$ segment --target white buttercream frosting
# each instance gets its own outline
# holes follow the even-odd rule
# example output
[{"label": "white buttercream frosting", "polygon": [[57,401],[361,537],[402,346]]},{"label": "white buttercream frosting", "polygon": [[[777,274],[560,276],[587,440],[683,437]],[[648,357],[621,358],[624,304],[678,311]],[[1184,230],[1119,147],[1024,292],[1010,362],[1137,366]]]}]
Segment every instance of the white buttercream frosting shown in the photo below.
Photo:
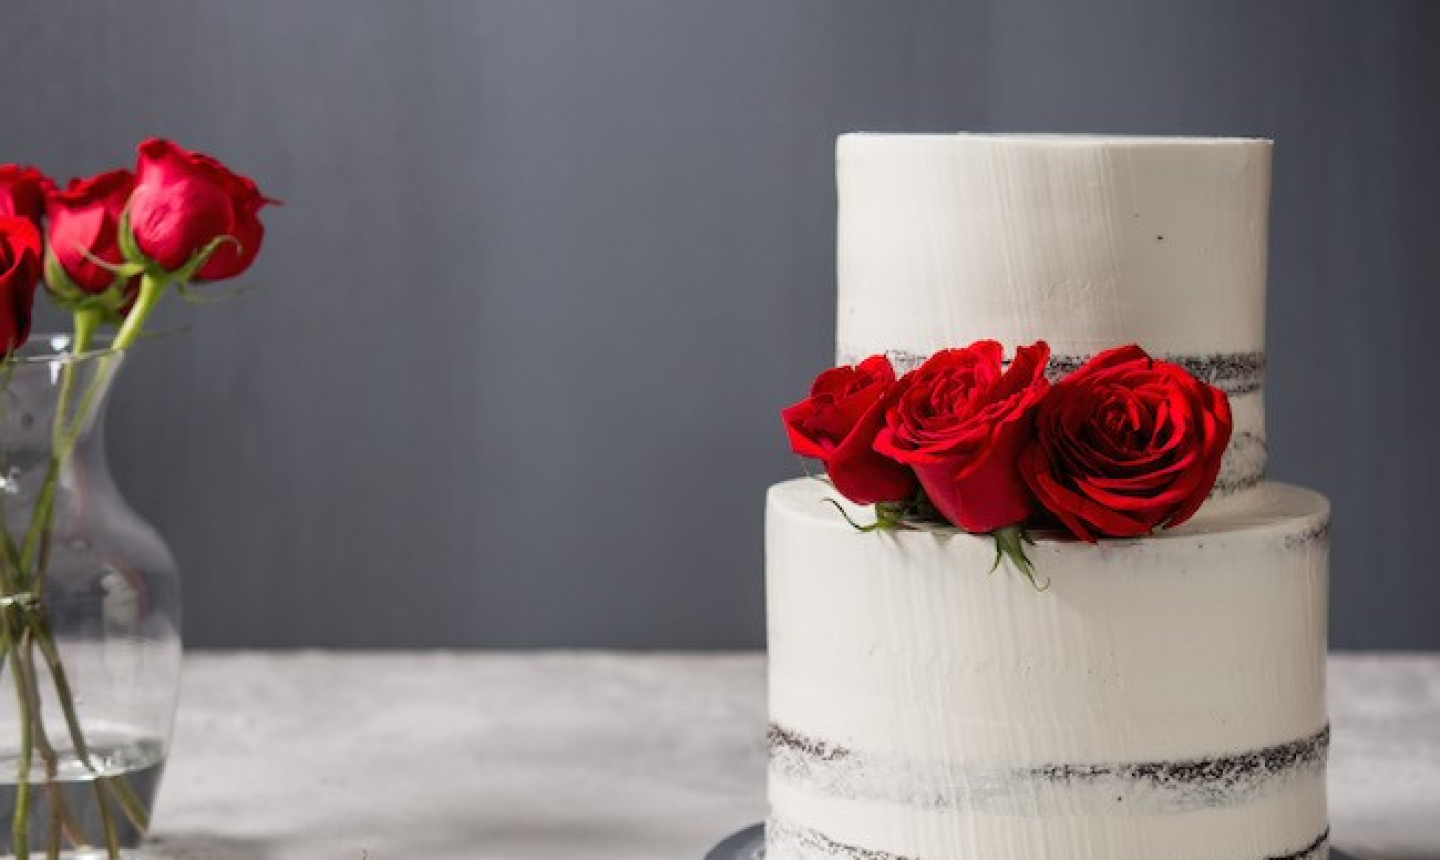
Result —
[{"label": "white buttercream frosting", "polygon": [[1088,354],[1131,341],[1159,354],[1262,353],[1271,143],[1261,140],[1026,136],[846,134],[838,140],[838,345],[865,354],[898,348],[921,354],[990,337],[1012,346],[1045,338],[1057,354]]},{"label": "white buttercream frosting", "polygon": [[[772,731],[801,738],[772,751],[770,802],[776,820],[845,844],[907,857],[1253,858],[1284,856],[1312,843],[1326,828],[1323,761],[1327,503],[1314,492],[1267,482],[1245,496],[1214,502],[1188,523],[1150,538],[1089,544],[1042,536],[1027,551],[1050,588],[1041,593],[1008,568],[993,573],[993,540],[950,530],[859,534],[826,501],[838,495],[819,479],[799,479],[771,488],[767,516],[767,593]],[[846,504],[857,521],[869,512]],[[779,849],[771,860],[794,860]]]}]

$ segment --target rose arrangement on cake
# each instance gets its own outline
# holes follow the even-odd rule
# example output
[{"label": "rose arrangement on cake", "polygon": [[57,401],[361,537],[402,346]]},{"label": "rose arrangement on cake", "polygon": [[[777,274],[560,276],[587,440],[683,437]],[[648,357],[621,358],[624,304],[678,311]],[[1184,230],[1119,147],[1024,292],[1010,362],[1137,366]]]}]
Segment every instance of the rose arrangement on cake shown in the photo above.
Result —
[{"label": "rose arrangement on cake", "polygon": [[1214,487],[1233,428],[1227,394],[1171,362],[1154,359],[1134,344],[1100,353],[1053,384],[1045,376],[1050,350],[1044,341],[1020,347],[1006,367],[1000,343],[984,339],[966,347],[942,350],[899,378],[884,354],[824,371],[815,379],[808,397],[781,412],[793,452],[822,462],[835,489],[852,503],[875,506],[876,521],[859,529],[909,528],[918,523],[941,521],[967,532],[993,535],[999,559],[1006,556],[1034,583],[1034,570],[1024,551],[1028,527],[1057,525],[1079,540],[1095,543],[1097,537],[1132,538],[1184,523],[1194,515]]}]

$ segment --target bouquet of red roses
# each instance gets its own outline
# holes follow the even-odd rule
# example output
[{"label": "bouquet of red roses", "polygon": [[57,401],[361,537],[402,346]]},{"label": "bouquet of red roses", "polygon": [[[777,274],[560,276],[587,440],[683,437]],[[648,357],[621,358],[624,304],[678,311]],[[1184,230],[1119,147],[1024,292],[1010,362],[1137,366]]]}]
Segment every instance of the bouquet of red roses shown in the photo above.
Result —
[{"label": "bouquet of red roses", "polygon": [[1054,524],[1087,543],[1102,537],[1135,537],[1185,522],[1197,511],[1215,484],[1233,425],[1226,395],[1173,363],[1152,358],[1135,344],[1105,351],[1052,384],[1046,375],[1050,349],[1043,341],[1020,348],[1006,367],[1000,343],[982,340],[965,348],[942,350],[899,379],[884,355],[820,373],[807,398],[782,411],[792,450],[822,461],[836,490],[853,503],[876,506],[877,522],[865,529],[905,527],[914,521],[940,519],[967,532],[991,534],[997,542],[997,561],[1006,556],[1033,580],[1033,571],[1023,549],[1027,527]]},{"label": "bouquet of red roses", "polygon": [[[259,251],[264,232],[258,214],[270,201],[251,182],[212,158],[157,138],[140,144],[135,170],[119,169],[72,181],[62,190],[35,167],[0,165],[0,374],[8,374],[19,360],[13,355],[29,338],[34,298],[42,282],[49,297],[74,318],[68,361],[57,362],[61,395],[49,430],[48,463],[24,532],[13,537],[0,521],[0,670],[15,682],[19,735],[9,847],[17,859],[29,857],[34,791],[45,790],[45,855],[54,858],[71,849],[103,850],[110,859],[120,857],[118,817],[124,815],[132,831],[144,832],[150,810],[125,779],[106,772],[95,762],[76,695],[54,633],[55,624],[44,596],[57,492],[105,375],[78,382],[74,360],[93,348],[102,327],[115,329],[106,349],[120,351],[136,343],[156,305],[170,292],[194,298],[193,285],[232,278],[246,271]],[[58,704],[68,738],[63,748],[73,752],[95,792],[86,809],[98,810],[98,822],[77,814],[54,778],[59,737],[52,740],[44,715]],[[46,776],[33,786],[32,757],[44,759]]]}]

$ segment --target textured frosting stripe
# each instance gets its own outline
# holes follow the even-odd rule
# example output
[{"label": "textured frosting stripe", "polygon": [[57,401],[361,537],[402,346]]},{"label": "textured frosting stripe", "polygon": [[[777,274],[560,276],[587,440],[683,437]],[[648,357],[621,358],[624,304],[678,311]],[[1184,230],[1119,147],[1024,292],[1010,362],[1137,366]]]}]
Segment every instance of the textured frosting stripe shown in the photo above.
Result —
[{"label": "textured frosting stripe", "polygon": [[[1165,355],[1162,359],[1179,365],[1192,375],[1224,391],[1232,397],[1259,391],[1262,387],[1266,360],[1264,353],[1258,352],[1203,355]],[[1054,380],[1078,368],[1093,356],[1076,355],[1051,355],[1046,375]],[[920,365],[928,356],[901,350],[890,350],[885,353],[898,372],[902,374]],[[856,364],[869,356],[842,346],[838,351],[840,364]]]},{"label": "textured frosting stripe", "polygon": [[[766,855],[787,860],[919,860],[884,851],[848,845],[832,840],[820,832],[790,824],[773,817],[766,824]],[[1329,855],[1328,828],[1307,846],[1288,853],[1249,858],[1216,858],[1216,860],[1323,860]],[[944,860],[984,860],[984,858],[944,858]],[[926,858],[926,860],[941,860],[941,858]]]},{"label": "textured frosting stripe", "polygon": [[771,774],[808,792],[822,796],[881,801],[922,808],[969,809],[1013,815],[1060,815],[1078,812],[1170,813],[1237,805],[1271,793],[1298,779],[1323,775],[1330,735],[1328,726],[1314,735],[1287,743],[1216,757],[1153,762],[1100,764],[1055,764],[1023,767],[906,761],[855,751],[771,723],[768,733]]},{"label": "textured frosting stripe", "polygon": [[1237,428],[1228,445],[1211,496],[1216,497],[1228,496],[1253,488],[1264,479],[1265,467],[1268,456],[1268,447],[1264,438],[1254,432],[1243,432]]},{"label": "textured frosting stripe", "polygon": [[1286,549],[1294,549],[1314,544],[1328,545],[1331,523],[1329,516],[1326,516],[1314,526],[1307,530],[1297,534],[1285,536],[1284,545]]}]

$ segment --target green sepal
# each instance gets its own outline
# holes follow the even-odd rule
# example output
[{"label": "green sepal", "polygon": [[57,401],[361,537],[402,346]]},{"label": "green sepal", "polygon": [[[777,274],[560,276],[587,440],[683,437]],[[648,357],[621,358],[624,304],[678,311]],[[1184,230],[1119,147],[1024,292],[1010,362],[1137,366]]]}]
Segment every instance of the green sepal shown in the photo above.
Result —
[{"label": "green sepal", "polygon": [[914,517],[914,511],[911,504],[907,502],[879,502],[874,507],[878,520],[887,524],[886,528],[911,530],[914,528],[907,522]]},{"label": "green sepal", "polygon": [[232,244],[238,249],[243,249],[240,242],[235,237],[228,235],[221,235],[212,240],[205,246],[194,254],[184,266],[170,274],[170,279],[179,284],[188,284],[196,274],[224,244]]},{"label": "green sepal", "polygon": [[130,213],[130,205],[128,201],[121,213],[118,230],[118,245],[126,262],[132,264],[140,266],[142,272],[156,265],[140,248],[131,228]]},{"label": "green sepal", "polygon": [[117,272],[116,277],[108,288],[98,293],[90,293],[75,284],[53,253],[47,248],[44,264],[45,286],[57,306],[71,313],[94,310],[99,312],[104,322],[117,325],[123,317],[122,310],[127,300],[124,287],[136,273],[130,270],[129,264],[109,264],[97,260],[96,263]]},{"label": "green sepal", "polygon": [[1033,564],[1025,554],[1024,544],[1035,545],[1019,524],[997,529],[990,533],[996,544],[996,556],[990,572],[994,573],[1003,561],[1008,560],[1020,574],[1024,576],[1035,590],[1042,592],[1049,588],[1051,581],[1047,578],[1042,585],[1038,580]]},{"label": "green sepal", "polygon": [[80,252],[85,259],[93,265],[114,275],[116,281],[126,281],[146,271],[146,266],[142,264],[129,262],[113,263],[100,258],[85,248],[80,248]]},{"label": "green sepal", "polygon": [[878,503],[873,507],[876,517],[876,521],[867,525],[863,525],[856,522],[838,501],[832,498],[824,498],[823,502],[832,505],[841,515],[851,527],[860,532],[867,533],[879,530],[909,530],[913,528],[904,521],[904,506],[900,503]]},{"label": "green sepal", "polygon": [[174,290],[180,298],[188,303],[198,305],[208,305],[230,300],[244,294],[252,291],[258,288],[253,284],[236,284],[218,289],[211,287],[206,295],[196,290],[193,284],[182,281],[174,283]]},{"label": "green sepal", "polygon": [[51,249],[47,246],[44,257],[44,276],[46,288],[61,306],[70,309],[71,303],[80,301],[88,294],[75,284]]}]

